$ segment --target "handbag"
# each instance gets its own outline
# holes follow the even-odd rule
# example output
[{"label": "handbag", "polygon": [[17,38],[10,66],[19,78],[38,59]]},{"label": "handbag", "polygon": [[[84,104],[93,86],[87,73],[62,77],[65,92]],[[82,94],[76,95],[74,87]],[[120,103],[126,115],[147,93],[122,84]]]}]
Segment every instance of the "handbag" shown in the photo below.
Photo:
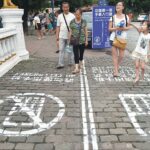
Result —
[{"label": "handbag", "polygon": [[81,33],[82,25],[82,19],[81,21],[81,25],[79,31],[79,35],[76,37],[75,38],[72,34],[70,40],[70,44],[74,46],[79,45],[79,41]]},{"label": "handbag", "polygon": [[74,52],[73,51],[73,46],[69,44],[67,44],[65,48],[65,52],[70,53]]},{"label": "handbag", "polygon": [[125,50],[127,44],[127,40],[125,39],[120,38],[116,37],[115,38],[112,45],[122,50]]},{"label": "handbag", "polygon": [[79,44],[79,38],[77,37],[73,37],[75,36],[71,35],[70,42],[71,45],[75,46]]}]

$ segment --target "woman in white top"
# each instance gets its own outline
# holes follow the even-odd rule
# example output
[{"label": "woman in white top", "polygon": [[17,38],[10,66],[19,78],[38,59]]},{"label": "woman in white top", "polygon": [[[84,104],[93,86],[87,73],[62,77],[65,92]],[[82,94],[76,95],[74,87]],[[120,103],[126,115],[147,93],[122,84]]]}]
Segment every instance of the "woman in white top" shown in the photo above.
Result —
[{"label": "woman in white top", "polygon": [[116,6],[116,14],[112,17],[110,18],[109,27],[109,31],[113,33],[111,33],[110,39],[112,46],[112,53],[114,69],[113,75],[114,77],[118,77],[119,71],[119,67],[121,63],[124,56],[124,49],[118,49],[117,47],[113,46],[113,42],[115,38],[116,37],[124,39],[127,39],[127,32],[126,32],[129,28],[129,20],[128,15],[127,17],[124,13],[125,5],[124,7],[124,2],[118,2]]},{"label": "woman in white top", "polygon": [[43,38],[43,36],[41,24],[39,16],[39,12],[36,12],[35,15],[34,19],[35,29],[37,32],[37,36],[39,40]]}]

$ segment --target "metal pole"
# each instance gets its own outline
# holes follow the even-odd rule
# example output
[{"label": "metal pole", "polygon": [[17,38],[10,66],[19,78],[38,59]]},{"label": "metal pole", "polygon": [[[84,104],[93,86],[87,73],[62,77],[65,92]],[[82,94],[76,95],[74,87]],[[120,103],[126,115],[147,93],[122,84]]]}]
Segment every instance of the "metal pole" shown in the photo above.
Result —
[{"label": "metal pole", "polygon": [[54,13],[54,0],[51,0],[52,13]]}]

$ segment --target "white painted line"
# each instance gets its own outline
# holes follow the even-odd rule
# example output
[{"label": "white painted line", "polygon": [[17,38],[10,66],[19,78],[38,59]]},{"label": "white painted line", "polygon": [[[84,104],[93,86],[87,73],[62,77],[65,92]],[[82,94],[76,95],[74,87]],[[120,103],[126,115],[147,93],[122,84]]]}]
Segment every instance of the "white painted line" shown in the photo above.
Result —
[{"label": "white painted line", "polygon": [[85,63],[83,61],[83,75],[84,73],[83,77],[84,75],[85,84],[86,94],[88,103],[88,107],[89,113],[88,112],[90,123],[90,130],[92,141],[93,150],[98,150],[98,146],[97,137],[95,123],[93,113],[94,115],[91,99],[89,85],[88,81],[87,74],[85,67]]},{"label": "white painted line", "polygon": [[147,109],[150,111],[150,106],[148,102],[147,103],[147,99],[146,101],[142,96],[141,99],[144,103]]},{"label": "white painted line", "polygon": [[84,87],[83,76],[82,72],[80,72],[80,79],[81,93],[81,98],[82,112],[82,117],[83,131],[83,136],[84,150],[89,150],[89,142],[88,127],[86,114],[87,113],[85,101],[85,91]]},{"label": "white painted line", "polygon": [[[142,95],[138,94],[120,94],[119,97],[129,117],[131,121],[131,122],[138,133],[142,136],[148,136],[148,135],[141,127],[136,118],[137,116],[148,115],[148,113],[144,112],[141,108],[137,103],[135,99],[133,98],[137,97],[140,98],[144,96],[148,96],[149,95],[140,94]],[[136,112],[132,111],[130,107],[131,107],[130,104],[127,103],[125,99],[125,98],[129,98],[133,101],[134,105],[139,112]]]},{"label": "white painted line", "polygon": [[134,96],[132,96],[131,99],[138,110],[140,112],[142,112],[142,108],[139,106],[137,102],[134,98]]},{"label": "white painted line", "polygon": [[[58,98],[51,95],[47,95],[43,93],[26,93],[22,94],[16,94],[15,96],[11,96],[7,97],[7,101],[12,100],[15,102],[14,107],[13,106],[9,113],[6,117],[3,123],[3,126],[6,126],[6,128],[3,132],[3,129],[0,129],[0,135],[7,136],[27,136],[39,133],[40,132],[50,129],[53,126],[59,121],[61,120],[65,112],[65,106],[63,102]],[[46,98],[47,98],[52,101],[55,101],[59,108],[58,113],[54,119],[47,123],[43,122],[43,121],[40,117],[41,112],[44,105],[45,99]],[[11,122],[10,119],[11,115],[12,115],[15,113],[20,113],[18,112],[23,112],[27,114],[31,119],[33,122],[26,123],[24,122],[21,123],[21,126],[26,126],[30,127],[32,126],[34,128],[27,130],[23,131],[19,131],[7,130],[7,126],[12,126],[10,127],[16,128],[19,124],[15,122]],[[34,108],[32,104],[32,103],[40,105],[38,108]],[[35,100],[34,101],[34,96],[35,98]],[[35,101],[36,100],[37,100],[37,102]],[[18,108],[19,106],[19,110]]]}]

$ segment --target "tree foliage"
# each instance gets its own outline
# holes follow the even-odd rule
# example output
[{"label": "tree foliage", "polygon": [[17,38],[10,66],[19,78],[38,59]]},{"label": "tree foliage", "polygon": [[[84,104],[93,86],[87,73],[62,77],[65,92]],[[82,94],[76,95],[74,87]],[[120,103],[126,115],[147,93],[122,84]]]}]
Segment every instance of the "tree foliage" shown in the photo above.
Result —
[{"label": "tree foliage", "polygon": [[[128,11],[132,11],[138,13],[143,12],[148,13],[150,10],[150,4],[149,0],[124,0],[124,1],[126,5],[126,10]],[[111,5],[115,5],[118,1],[121,1],[119,0],[109,0],[109,4]]]}]

